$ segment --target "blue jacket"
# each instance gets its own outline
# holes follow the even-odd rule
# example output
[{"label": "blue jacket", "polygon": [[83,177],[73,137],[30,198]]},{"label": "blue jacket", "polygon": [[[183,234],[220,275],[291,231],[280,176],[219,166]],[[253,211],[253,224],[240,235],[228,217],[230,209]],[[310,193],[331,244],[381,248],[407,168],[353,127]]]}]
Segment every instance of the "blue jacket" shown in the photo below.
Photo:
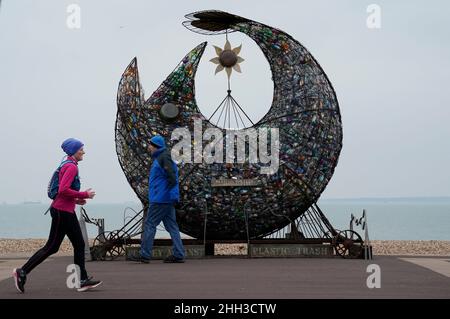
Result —
[{"label": "blue jacket", "polygon": [[177,165],[171,158],[170,152],[165,147],[162,147],[152,154],[153,162],[150,169],[149,180],[149,203],[174,203],[179,201],[178,169]]}]

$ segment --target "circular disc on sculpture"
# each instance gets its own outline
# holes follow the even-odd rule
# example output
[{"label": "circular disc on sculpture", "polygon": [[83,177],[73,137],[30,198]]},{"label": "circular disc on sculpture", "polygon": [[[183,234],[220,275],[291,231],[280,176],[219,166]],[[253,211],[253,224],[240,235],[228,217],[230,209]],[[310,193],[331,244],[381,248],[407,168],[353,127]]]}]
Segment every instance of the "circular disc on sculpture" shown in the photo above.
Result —
[{"label": "circular disc on sculpture", "polygon": [[160,112],[161,118],[166,121],[170,122],[176,120],[179,114],[179,111],[178,106],[172,103],[166,103],[161,107]]},{"label": "circular disc on sculpture", "polygon": [[[202,145],[192,143],[192,159],[179,162],[181,203],[177,210],[177,221],[182,232],[196,238],[203,238],[206,229],[206,239],[230,239],[261,238],[283,228],[301,216],[319,197],[332,177],[342,146],[342,126],[338,102],[333,88],[325,73],[309,51],[293,38],[281,30],[244,18],[220,11],[204,11],[187,15],[188,20],[182,24],[191,30],[205,34],[241,32],[253,39],[263,52],[270,66],[274,85],[273,102],[267,114],[250,128],[258,132],[277,127],[279,134],[279,145],[278,168],[274,174],[261,174],[261,170],[271,163],[252,162],[216,163],[196,162],[194,157]],[[129,183],[145,207],[148,207],[148,175],[152,160],[147,150],[147,144],[152,135],[160,134],[165,137],[169,147],[175,145],[169,140],[175,128],[186,128],[193,142],[195,123],[200,123],[201,132],[217,126],[206,118],[200,111],[196,103],[194,86],[196,70],[206,46],[206,42],[192,49],[151,96],[145,101],[141,88],[136,58],[129,64],[120,80],[117,99],[116,148],[120,164]],[[228,65],[239,62],[229,55],[216,62]],[[170,120],[173,108],[171,104],[180,110],[174,121],[161,119],[168,114]],[[226,142],[226,131],[222,129],[224,146]],[[267,139],[270,147],[273,143],[270,133]],[[244,140],[248,149],[253,146]],[[203,141],[203,147],[210,141]]]}]

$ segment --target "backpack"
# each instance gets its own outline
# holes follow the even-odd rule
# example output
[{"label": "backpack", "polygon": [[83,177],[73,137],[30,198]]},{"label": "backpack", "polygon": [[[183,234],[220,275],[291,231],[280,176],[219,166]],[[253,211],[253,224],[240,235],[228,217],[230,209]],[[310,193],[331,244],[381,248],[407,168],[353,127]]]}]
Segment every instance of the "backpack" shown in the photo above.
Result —
[{"label": "backpack", "polygon": [[[58,193],[59,185],[59,174],[61,169],[65,164],[70,162],[75,164],[75,162],[71,160],[64,160],[55,171],[52,176],[49,182],[47,192],[49,198],[53,200],[55,199]],[[74,179],[72,183],[70,188],[75,190],[78,191],[80,190],[80,182],[78,174],[77,174]]]}]

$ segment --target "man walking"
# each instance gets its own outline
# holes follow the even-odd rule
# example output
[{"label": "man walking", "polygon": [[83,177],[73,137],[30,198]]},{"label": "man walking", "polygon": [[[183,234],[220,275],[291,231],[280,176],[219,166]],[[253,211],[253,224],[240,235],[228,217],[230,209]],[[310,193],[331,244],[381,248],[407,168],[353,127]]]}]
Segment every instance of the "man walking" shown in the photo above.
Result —
[{"label": "man walking", "polygon": [[142,240],[140,256],[136,258],[131,258],[131,260],[144,263],[149,263],[152,255],[153,242],[156,232],[156,228],[162,220],[165,228],[170,234],[173,244],[172,251],[174,253],[163,260],[167,263],[183,263],[185,257],[184,248],[182,243],[178,226],[176,220],[176,216],[174,204],[179,201],[178,168],[176,164],[171,158],[170,151],[166,148],[164,140],[159,134],[150,139],[149,152],[150,150],[153,161],[150,171],[149,180],[149,209],[144,224],[144,234]]}]

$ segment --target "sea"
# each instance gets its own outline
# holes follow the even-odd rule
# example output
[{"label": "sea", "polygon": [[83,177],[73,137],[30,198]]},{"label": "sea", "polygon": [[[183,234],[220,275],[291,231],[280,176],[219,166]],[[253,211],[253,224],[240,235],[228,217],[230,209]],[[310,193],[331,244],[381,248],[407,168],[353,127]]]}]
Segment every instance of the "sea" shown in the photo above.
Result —
[{"label": "sea", "polygon": [[[367,198],[345,199],[320,199],[318,204],[335,229],[343,230],[348,229],[352,213],[357,218],[361,217],[364,209],[366,213],[370,240],[450,240],[450,197],[437,197],[435,198]],[[19,204],[0,204],[0,238],[46,238],[49,232],[51,220],[50,214],[44,215],[49,203],[28,202]],[[133,216],[142,209],[140,204],[133,202],[108,204],[90,203],[84,206],[90,218],[103,218],[106,232],[122,229],[125,223],[130,222],[129,227],[134,223]],[[95,238],[99,232],[95,225],[87,224],[88,233],[90,238]],[[165,238],[169,236],[160,225],[156,237]],[[355,230],[362,234],[362,230],[356,226]],[[79,216],[79,209],[77,205],[77,213]]]}]

